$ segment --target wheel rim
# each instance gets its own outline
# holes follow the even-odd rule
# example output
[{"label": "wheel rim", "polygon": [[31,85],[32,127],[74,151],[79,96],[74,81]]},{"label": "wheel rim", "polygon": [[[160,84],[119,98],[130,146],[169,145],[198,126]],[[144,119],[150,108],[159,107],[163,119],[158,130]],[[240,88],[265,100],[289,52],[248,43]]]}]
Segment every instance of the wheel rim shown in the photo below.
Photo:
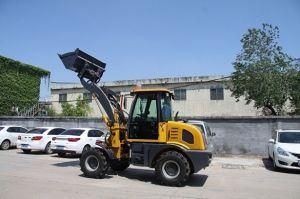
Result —
[{"label": "wheel rim", "polygon": [[162,171],[165,177],[169,179],[173,179],[179,176],[180,172],[180,167],[178,163],[172,160],[169,160],[165,162],[164,163],[162,167]]},{"label": "wheel rim", "polygon": [[5,150],[7,150],[9,147],[9,142],[8,141],[4,141],[2,144],[2,148]]},{"label": "wheel rim", "polygon": [[91,155],[87,157],[85,161],[85,166],[87,169],[87,170],[91,171],[95,171],[97,170],[99,166],[99,162],[96,156],[95,155]]},{"label": "wheel rim", "polygon": [[53,152],[52,151],[49,143],[46,148],[46,152],[49,153]]}]

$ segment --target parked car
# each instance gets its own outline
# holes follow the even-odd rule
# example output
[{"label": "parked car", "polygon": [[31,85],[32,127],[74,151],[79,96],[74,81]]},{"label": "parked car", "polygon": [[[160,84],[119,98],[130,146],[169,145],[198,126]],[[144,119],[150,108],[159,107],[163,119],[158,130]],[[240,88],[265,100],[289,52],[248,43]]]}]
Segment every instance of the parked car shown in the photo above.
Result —
[{"label": "parked car", "polygon": [[52,153],[50,145],[53,137],[58,135],[62,133],[62,132],[66,130],[64,128],[56,127],[38,127],[33,129],[18,137],[17,148],[22,149],[24,153],[29,153],[33,150],[43,151],[47,154],[48,154]]},{"label": "parked car", "polygon": [[300,171],[300,130],[276,130],[272,135],[272,139],[269,140],[268,147],[268,152],[269,158],[273,160],[273,166],[275,170],[279,168],[295,169],[299,169]]},{"label": "parked car", "polygon": [[68,153],[75,154],[81,154],[85,151],[92,147],[95,147],[96,141],[100,140],[104,141],[107,133],[105,133],[98,129],[90,128],[74,128],[72,129],[68,129],[58,136],[57,136],[52,139],[51,148],[54,153],[59,153],[57,154],[61,157],[66,156],[64,155]]},{"label": "parked car", "polygon": [[212,150],[213,148],[212,142],[211,141],[211,137],[215,136],[216,134],[213,132],[211,130],[209,126],[206,122],[199,120],[187,120],[186,122],[190,124],[192,124],[198,128],[203,134],[203,136],[206,138],[204,139],[209,149]]},{"label": "parked car", "polygon": [[0,147],[2,150],[6,150],[13,146],[16,146],[17,142],[17,140],[18,136],[28,131],[27,129],[21,126],[15,126],[11,125],[13,126],[0,126]]}]

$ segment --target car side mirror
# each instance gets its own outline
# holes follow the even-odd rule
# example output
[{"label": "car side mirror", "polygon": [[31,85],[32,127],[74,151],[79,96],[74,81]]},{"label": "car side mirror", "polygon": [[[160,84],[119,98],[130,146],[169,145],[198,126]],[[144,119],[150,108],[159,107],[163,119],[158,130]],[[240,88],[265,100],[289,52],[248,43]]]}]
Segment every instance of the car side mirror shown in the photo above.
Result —
[{"label": "car side mirror", "polygon": [[269,139],[269,141],[267,142],[271,143],[275,143],[275,140],[273,139]]},{"label": "car side mirror", "polygon": [[215,132],[211,132],[211,135],[212,137],[217,135],[216,134]]}]

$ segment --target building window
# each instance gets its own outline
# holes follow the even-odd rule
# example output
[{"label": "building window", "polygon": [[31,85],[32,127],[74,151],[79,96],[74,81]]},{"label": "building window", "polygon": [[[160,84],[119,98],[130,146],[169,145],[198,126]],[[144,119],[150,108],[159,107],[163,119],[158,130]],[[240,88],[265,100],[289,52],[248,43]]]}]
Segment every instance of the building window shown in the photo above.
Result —
[{"label": "building window", "polygon": [[210,91],[210,99],[213,100],[224,100],[224,89],[222,88],[211,88]]},{"label": "building window", "polygon": [[59,94],[59,103],[67,102],[67,94]]},{"label": "building window", "polygon": [[89,103],[93,102],[92,101],[92,94],[90,93],[83,93],[83,99],[87,101]]},{"label": "building window", "polygon": [[175,100],[186,100],[186,89],[176,89],[174,90]]}]

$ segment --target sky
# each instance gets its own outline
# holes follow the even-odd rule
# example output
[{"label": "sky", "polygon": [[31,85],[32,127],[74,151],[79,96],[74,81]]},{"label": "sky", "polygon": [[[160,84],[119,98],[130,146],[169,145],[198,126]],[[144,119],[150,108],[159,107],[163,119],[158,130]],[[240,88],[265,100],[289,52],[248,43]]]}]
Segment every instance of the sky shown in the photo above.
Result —
[{"label": "sky", "polygon": [[[51,81],[58,82],[79,82],[76,74],[65,69],[57,54],[73,51],[78,48],[106,63],[106,70],[101,81],[126,80],[156,78],[190,76],[223,75],[230,75],[234,70],[232,63],[237,55],[241,50],[240,40],[249,28],[260,28],[262,23],[267,23],[278,26],[280,30],[280,36],[279,43],[290,56],[300,58],[300,0],[229,0],[225,1],[209,0],[74,0],[28,0],[24,1],[16,0],[0,0],[0,55],[4,56],[51,71]],[[41,99],[50,95],[49,86],[42,81],[41,90]]]}]

